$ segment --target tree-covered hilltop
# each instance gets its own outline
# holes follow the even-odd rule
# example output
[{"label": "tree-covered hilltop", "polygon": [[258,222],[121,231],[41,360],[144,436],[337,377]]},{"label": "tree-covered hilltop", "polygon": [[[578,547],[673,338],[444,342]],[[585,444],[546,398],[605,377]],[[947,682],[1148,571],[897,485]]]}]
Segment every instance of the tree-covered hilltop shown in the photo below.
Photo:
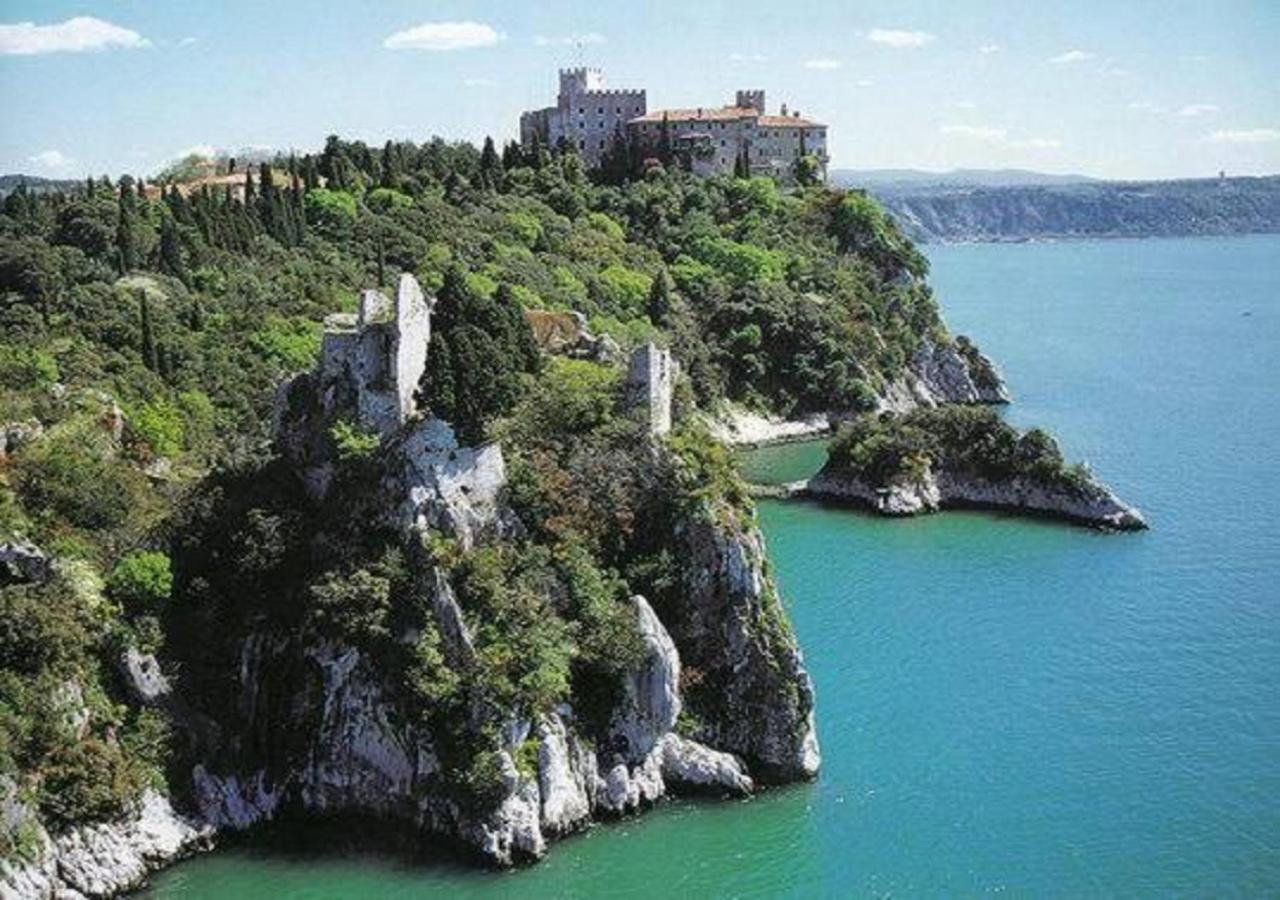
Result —
[{"label": "tree-covered hilltop", "polygon": [[[331,138],[321,153],[258,165],[233,182],[181,169],[167,183],[96,179],[67,192],[11,191],[0,215],[0,537],[0,804],[35,812],[6,817],[5,854],[30,852],[40,823],[52,831],[121,815],[147,787],[184,785],[182,767],[218,716],[232,643],[251,627],[295,626],[361,647],[403,675],[405,710],[429,700],[435,723],[451,702],[538,713],[572,696],[585,713],[607,708],[617,668],[635,659],[630,593],[644,591],[688,662],[682,733],[717,741],[768,767],[786,741],[749,716],[728,717],[716,700],[745,689],[752,712],[806,709],[792,638],[771,586],[759,597],[692,572],[680,561],[703,557],[706,572],[728,570],[726,539],[762,567],[745,496],[724,450],[693,428],[689,412],[733,400],[783,414],[869,408],[923,346],[948,345],[920,255],[867,196],[815,186],[785,193],[768,179],[698,179],[653,164],[628,184],[593,183],[575,155],[445,143],[366,145]],[[352,423],[338,423],[326,438],[353,502],[310,509],[267,444],[274,391],[284,376],[315,364],[325,315],[354,310],[360,289],[389,283],[411,272],[438,301],[421,402],[469,443],[497,438],[509,454],[508,504],[521,525],[513,539],[458,558],[441,540],[420,548],[361,527],[360,478],[378,478],[382,449]],[[577,311],[624,350],[649,339],[671,347],[683,374],[677,398],[682,428],[652,456],[617,402],[622,362],[546,360],[524,313]],[[424,624],[412,646],[394,637],[424,612],[423,564],[447,572],[475,629],[476,667],[454,672]],[[739,601],[762,676],[740,684],[719,648],[707,646],[708,620]],[[178,679],[209,687],[195,727],[146,700],[150,652]],[[451,790],[493,788],[495,774],[482,740],[449,757]],[[476,732],[493,737],[497,718],[479,714]],[[684,602],[699,595],[715,612]]]}]

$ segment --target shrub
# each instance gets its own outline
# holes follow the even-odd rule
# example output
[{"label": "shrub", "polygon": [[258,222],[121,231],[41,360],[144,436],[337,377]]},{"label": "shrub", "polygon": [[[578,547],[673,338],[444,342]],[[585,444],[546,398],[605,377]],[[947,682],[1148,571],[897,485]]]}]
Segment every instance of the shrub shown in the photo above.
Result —
[{"label": "shrub", "polygon": [[38,800],[40,811],[44,820],[58,830],[74,825],[111,820],[123,814],[137,797],[143,786],[138,774],[125,758],[118,744],[91,738],[57,748],[43,767]]},{"label": "shrub", "polygon": [[161,397],[138,406],[129,417],[129,423],[134,432],[145,442],[157,456],[174,456],[180,452],[184,444],[184,419],[182,413],[174,403],[165,397]]},{"label": "shrub", "polygon": [[173,577],[168,554],[156,551],[142,551],[128,554],[118,562],[107,579],[107,590],[111,597],[130,609],[155,609],[170,600],[173,584]]},{"label": "shrub", "polygon": [[8,388],[25,390],[46,388],[59,380],[59,370],[56,360],[49,354],[41,350],[7,344],[2,344],[0,348],[0,385]]},{"label": "shrub", "polygon": [[341,238],[347,236],[355,223],[357,208],[355,197],[348,192],[323,188],[315,188],[306,193],[304,203],[307,221],[332,238]]},{"label": "shrub", "polygon": [[380,445],[380,436],[375,432],[369,432],[346,420],[340,420],[331,427],[329,432],[339,459],[343,461],[363,460],[371,457]]}]

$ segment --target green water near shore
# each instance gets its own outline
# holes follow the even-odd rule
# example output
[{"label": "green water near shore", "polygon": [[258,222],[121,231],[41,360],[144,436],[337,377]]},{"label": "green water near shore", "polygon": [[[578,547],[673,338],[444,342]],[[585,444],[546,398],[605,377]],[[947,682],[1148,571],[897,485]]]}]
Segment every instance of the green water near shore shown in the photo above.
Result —
[{"label": "green water near shore", "polygon": [[[931,247],[935,286],[955,330],[973,335],[1006,372],[1015,396],[1010,419],[1053,429],[1071,458],[1086,458],[1109,484],[1150,516],[1151,532],[1119,535],[1001,515],[961,512],[897,521],[808,503],[761,501],[760,514],[773,563],[816,685],[824,768],[818,780],[734,802],[673,802],[639,818],[599,827],[555,846],[540,865],[507,874],[311,846],[308,852],[241,848],[201,857],[159,875],[150,896],[165,898],[927,896],[1001,893],[1041,896],[1276,895],[1280,890],[1280,362],[1280,237]],[[747,466],[761,481],[800,478],[821,463],[821,445],[797,444],[754,453]]]}]

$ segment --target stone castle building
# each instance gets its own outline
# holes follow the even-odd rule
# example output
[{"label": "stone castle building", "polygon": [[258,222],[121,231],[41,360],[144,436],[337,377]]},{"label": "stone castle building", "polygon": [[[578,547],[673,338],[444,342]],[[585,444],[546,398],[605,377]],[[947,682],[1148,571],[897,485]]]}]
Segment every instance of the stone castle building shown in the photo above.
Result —
[{"label": "stone castle building", "polygon": [[527,148],[533,144],[535,134],[543,147],[554,148],[563,140],[576,149],[589,168],[597,167],[615,134],[625,129],[626,123],[646,113],[646,94],[644,90],[607,90],[604,74],[600,68],[580,67],[559,71],[559,90],[556,106],[525,112],[520,117],[520,142]]},{"label": "stone castle building", "polygon": [[589,169],[600,165],[612,142],[624,133],[645,154],[657,155],[665,139],[674,155],[698,175],[733,173],[744,160],[751,175],[766,175],[789,181],[798,158],[813,156],[824,179],[828,162],[827,125],[801,116],[798,110],[789,112],[785,103],[777,114],[767,113],[764,90],[738,90],[733,105],[647,111],[645,90],[606,90],[603,71],[591,67],[561,70],[557,106],[523,113],[520,122],[521,144],[527,149],[537,140],[550,149],[563,140],[576,149]]}]

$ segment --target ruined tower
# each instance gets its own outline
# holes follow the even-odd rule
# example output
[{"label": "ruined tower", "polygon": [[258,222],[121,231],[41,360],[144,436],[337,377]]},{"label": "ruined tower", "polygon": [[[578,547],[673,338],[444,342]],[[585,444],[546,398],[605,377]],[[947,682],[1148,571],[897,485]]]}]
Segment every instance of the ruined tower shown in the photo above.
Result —
[{"label": "ruined tower", "polygon": [[626,380],[626,402],[629,409],[642,410],[647,419],[648,429],[652,436],[662,436],[670,432],[672,425],[672,404],[674,385],[678,368],[669,351],[650,342],[633,351]]},{"label": "ruined tower", "polygon": [[384,436],[400,426],[415,412],[415,392],[425,367],[430,334],[430,306],[415,278],[407,273],[400,278],[394,302],[378,290],[367,290],[362,293],[358,314],[341,314],[326,318],[321,357],[322,381],[353,404],[360,425]]}]

